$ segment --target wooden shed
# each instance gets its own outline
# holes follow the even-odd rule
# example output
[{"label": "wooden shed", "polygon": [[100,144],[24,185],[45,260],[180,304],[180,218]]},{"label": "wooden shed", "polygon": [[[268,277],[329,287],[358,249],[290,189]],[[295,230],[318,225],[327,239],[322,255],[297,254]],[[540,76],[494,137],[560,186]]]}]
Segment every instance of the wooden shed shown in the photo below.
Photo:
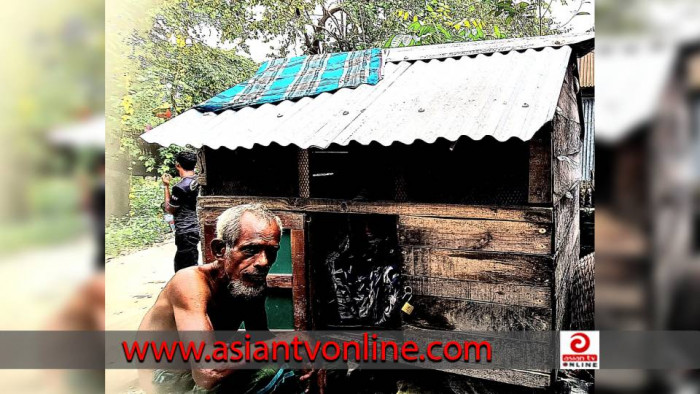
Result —
[{"label": "wooden shed", "polygon": [[[389,325],[464,331],[558,330],[567,326],[567,296],[572,265],[579,261],[579,196],[582,110],[576,59],[593,48],[593,35],[567,35],[391,49],[384,50],[383,79],[378,83],[292,100],[206,115],[192,109],[142,136],[148,143],[192,145],[199,149],[201,193],[197,205],[202,228],[204,261],[214,261],[209,248],[219,213],[236,204],[261,201],[281,216],[285,229],[282,257],[267,279],[270,287],[278,289],[277,297],[286,298],[295,329],[323,329],[343,327],[353,321],[338,316],[328,265],[333,253],[358,236],[379,235],[397,251],[401,281],[412,288],[414,312]],[[463,371],[481,378],[532,387],[546,387],[552,383],[552,371],[491,371]],[[355,323],[366,327],[368,319]]]}]

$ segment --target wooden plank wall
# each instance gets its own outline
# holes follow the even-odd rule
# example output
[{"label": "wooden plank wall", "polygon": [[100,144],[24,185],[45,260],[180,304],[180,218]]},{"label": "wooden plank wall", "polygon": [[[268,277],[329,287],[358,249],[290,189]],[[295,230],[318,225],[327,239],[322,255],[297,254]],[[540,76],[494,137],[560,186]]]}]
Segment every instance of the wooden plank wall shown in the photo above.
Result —
[{"label": "wooden plank wall", "polygon": [[[274,211],[292,214],[316,212],[398,215],[398,235],[404,261],[404,281],[413,288],[414,313],[404,318],[404,326],[432,329],[474,331],[547,330],[552,329],[553,313],[553,261],[552,257],[553,221],[552,209],[543,207],[494,207],[384,202],[354,202],[330,200],[216,196],[199,198],[200,216],[204,220],[213,221],[224,208],[254,201],[264,204]],[[509,371],[479,376],[501,382],[543,388],[549,383],[549,374],[538,371]]]},{"label": "wooden plank wall", "polygon": [[235,205],[257,202],[266,205],[270,210],[306,213],[320,212],[337,213],[378,214],[429,217],[473,219],[511,221],[552,224],[552,209],[543,207],[505,207],[470,205],[385,202],[368,202],[325,199],[279,198],[244,196],[201,196],[198,200],[198,206],[202,211],[200,215],[213,220],[224,210]]},{"label": "wooden plank wall", "polygon": [[418,217],[401,215],[399,219],[399,241],[407,245],[434,247],[450,249],[483,251],[484,252],[507,252],[533,254],[549,254],[551,249],[551,229],[549,225],[519,221],[484,220],[472,219],[453,219]]},{"label": "wooden plank wall", "polygon": [[579,109],[575,87],[576,70],[574,60],[569,65],[566,73],[552,125],[552,164],[553,186],[552,195],[555,227],[554,232],[554,262],[555,270],[554,274],[555,306],[554,330],[558,330],[564,327],[567,314],[567,307],[566,303],[573,273],[572,265],[579,260],[580,241],[579,210],[580,156],[582,146],[581,137],[581,127],[579,115]]},{"label": "wooden plank wall", "polygon": [[546,330],[551,329],[552,315],[553,261],[551,257],[553,228],[551,209],[538,207],[498,208],[470,206],[372,202],[356,203],[309,199],[297,200],[250,197],[218,197],[200,197],[200,215],[203,221],[211,223],[227,207],[254,201],[263,203],[276,212],[288,211],[381,214],[398,214],[398,233],[404,259],[405,280],[414,290],[415,313],[405,322],[419,327],[454,330],[492,330],[503,331],[529,329]]},{"label": "wooden plank wall", "polygon": [[[400,215],[399,220],[399,239],[404,261],[404,282],[412,288],[414,296],[410,303],[414,306],[413,314],[404,317],[404,328],[413,327],[443,330],[478,331],[550,330],[552,321],[553,262],[551,257],[552,223],[533,222],[524,215],[512,216],[506,220],[456,219]],[[518,370],[496,371],[461,370],[458,374],[528,387],[547,387],[552,379],[548,371],[530,371]]]},{"label": "wooden plank wall", "polygon": [[404,320],[406,324],[424,328],[455,330],[487,330],[504,331],[528,329],[543,330],[551,329],[552,261],[550,257],[552,228],[550,224],[511,220],[487,220],[428,218],[409,216],[399,216],[399,241],[404,257],[404,279],[413,288],[415,312]]}]

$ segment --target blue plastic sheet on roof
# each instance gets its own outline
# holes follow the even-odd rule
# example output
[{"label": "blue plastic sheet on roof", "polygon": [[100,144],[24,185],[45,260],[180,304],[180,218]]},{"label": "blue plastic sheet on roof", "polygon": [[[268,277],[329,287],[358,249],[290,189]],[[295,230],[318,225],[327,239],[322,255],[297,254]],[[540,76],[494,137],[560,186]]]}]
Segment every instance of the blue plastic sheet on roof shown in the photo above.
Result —
[{"label": "blue plastic sheet on roof", "polygon": [[277,59],[264,62],[252,78],[218,94],[214,97],[195,107],[200,112],[219,112],[226,110],[261,104],[278,102],[290,99],[312,96],[342,88],[353,88],[363,84],[377,85],[382,76],[382,53],[380,48],[358,51]]}]

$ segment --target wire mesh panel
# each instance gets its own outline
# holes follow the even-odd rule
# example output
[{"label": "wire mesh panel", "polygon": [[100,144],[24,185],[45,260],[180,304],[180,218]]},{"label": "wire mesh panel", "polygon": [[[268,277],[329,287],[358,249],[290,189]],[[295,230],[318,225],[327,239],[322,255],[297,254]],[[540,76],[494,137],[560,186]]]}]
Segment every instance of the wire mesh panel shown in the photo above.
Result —
[{"label": "wire mesh panel", "polygon": [[440,140],[430,143],[417,141],[410,145],[396,144],[388,147],[377,144],[364,145],[356,144],[310,152],[309,168],[310,196],[314,198],[349,199],[359,201],[383,201],[496,205],[527,205],[528,189],[529,153],[527,142],[512,140],[501,142],[490,139],[475,141],[465,138],[455,142]]},{"label": "wire mesh panel", "polygon": [[400,202],[404,202],[408,200],[408,197],[406,191],[406,181],[403,172],[399,170],[396,173],[394,177],[394,200]]},{"label": "wire mesh panel", "polygon": [[513,140],[502,142],[488,139],[475,141],[464,138],[456,142],[441,140],[431,143],[418,141],[410,145],[394,145],[387,147],[376,144],[364,145],[334,146],[324,150],[302,150],[292,146],[283,147],[279,146],[258,147],[248,150],[207,149],[205,153],[207,184],[203,195],[225,195],[340,199],[344,200],[499,205],[527,205],[529,152],[527,143]]},{"label": "wire mesh panel", "polygon": [[272,145],[265,147],[256,147],[250,150],[244,149],[229,150],[224,148],[215,150],[211,149],[206,149],[206,167],[207,185],[204,189],[204,195],[228,195],[278,197],[298,197],[298,176],[297,163],[298,149],[291,147],[284,147]]},{"label": "wire mesh panel", "polygon": [[298,160],[299,182],[299,191],[300,197],[305,198],[309,198],[310,196],[309,165],[309,153],[307,149],[300,149],[298,155]]}]

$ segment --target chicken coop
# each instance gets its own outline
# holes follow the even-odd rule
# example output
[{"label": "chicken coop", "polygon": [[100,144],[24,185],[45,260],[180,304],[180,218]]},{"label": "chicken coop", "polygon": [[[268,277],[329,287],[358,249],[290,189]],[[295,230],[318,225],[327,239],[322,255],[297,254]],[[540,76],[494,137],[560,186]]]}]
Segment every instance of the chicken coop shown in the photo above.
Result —
[{"label": "chicken coop", "polygon": [[[191,109],[143,135],[147,142],[169,145],[192,146],[198,148],[200,193],[198,204],[204,262],[214,261],[209,245],[215,234],[216,218],[227,208],[242,203],[262,203],[279,215],[284,225],[282,249],[268,277],[270,327],[303,329],[374,328],[399,329],[408,327],[466,331],[557,330],[567,326],[567,303],[572,265],[580,260],[579,198],[582,108],[576,59],[593,48],[593,35],[569,35],[373,50],[380,57],[379,78],[367,83],[233,108]],[[467,370],[462,373],[484,379],[530,387],[549,387],[554,371]],[[296,81],[327,72],[324,61],[311,56],[279,60],[304,63],[294,77]],[[413,313],[384,313],[395,310],[391,300],[400,299],[408,287],[412,293]]]}]

